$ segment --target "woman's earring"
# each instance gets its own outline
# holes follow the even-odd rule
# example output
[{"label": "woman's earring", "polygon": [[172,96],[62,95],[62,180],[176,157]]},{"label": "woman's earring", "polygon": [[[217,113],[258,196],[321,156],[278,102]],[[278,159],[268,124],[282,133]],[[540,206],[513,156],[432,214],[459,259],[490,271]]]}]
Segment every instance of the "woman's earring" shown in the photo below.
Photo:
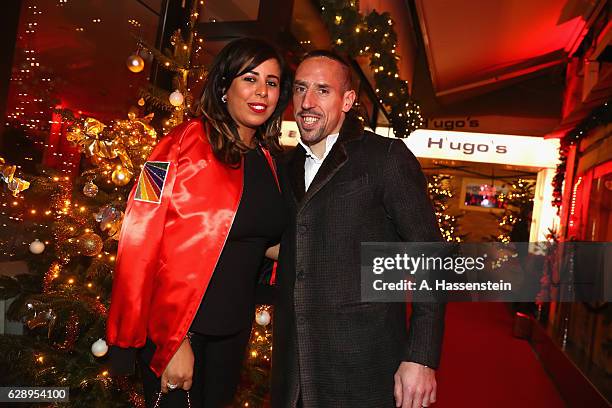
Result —
[{"label": "woman's earring", "polygon": [[225,93],[223,96],[222,94],[221,100],[223,103],[227,103],[227,96]]}]

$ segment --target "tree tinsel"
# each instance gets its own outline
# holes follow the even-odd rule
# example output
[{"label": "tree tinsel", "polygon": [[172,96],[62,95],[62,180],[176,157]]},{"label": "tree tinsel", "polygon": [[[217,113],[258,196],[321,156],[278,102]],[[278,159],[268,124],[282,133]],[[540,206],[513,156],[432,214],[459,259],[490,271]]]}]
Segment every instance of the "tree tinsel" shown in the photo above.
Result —
[{"label": "tree tinsel", "polygon": [[574,128],[565,134],[565,136],[560,140],[559,162],[557,166],[555,175],[552,182],[553,188],[553,197],[552,204],[556,208],[558,213],[562,204],[563,188],[564,181],[567,168],[567,161],[569,152],[572,146],[576,146],[592,130],[600,126],[612,123],[612,112],[608,102],[607,102],[595,109],[582,121]]},{"label": "tree tinsel", "polygon": [[366,16],[360,14],[357,1],[337,0],[320,0],[323,18],[329,28],[332,38],[333,47],[342,53],[346,53],[351,59],[361,56],[369,56],[370,60],[369,64],[373,71],[375,83],[375,90],[380,102],[389,113],[390,122],[396,137],[403,138],[407,137],[415,130],[423,126],[423,121],[419,105],[413,101],[409,93],[408,82],[399,77],[398,63],[399,57],[396,52],[397,35],[393,27],[393,20],[388,12],[380,13],[374,10]]}]

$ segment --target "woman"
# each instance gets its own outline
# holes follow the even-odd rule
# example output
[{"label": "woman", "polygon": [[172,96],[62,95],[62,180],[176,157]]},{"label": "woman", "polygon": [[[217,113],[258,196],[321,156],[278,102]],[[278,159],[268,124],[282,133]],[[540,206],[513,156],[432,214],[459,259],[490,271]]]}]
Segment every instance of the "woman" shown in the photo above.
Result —
[{"label": "woman", "polygon": [[144,347],[139,354],[147,406],[186,407],[188,397],[191,407],[224,407],[230,405],[237,386],[254,313],[254,290],[258,271],[267,248],[277,243],[284,228],[287,216],[280,193],[273,162],[269,152],[278,150],[281,118],[290,96],[290,81],[281,57],[268,43],[253,39],[239,39],[227,45],[217,56],[209,72],[201,99],[202,118],[182,124],[161,140],[148,160],[129,199],[121,233],[110,310],[107,325],[107,342],[111,345],[110,360],[115,373],[121,373],[121,362],[132,361],[135,349]]}]

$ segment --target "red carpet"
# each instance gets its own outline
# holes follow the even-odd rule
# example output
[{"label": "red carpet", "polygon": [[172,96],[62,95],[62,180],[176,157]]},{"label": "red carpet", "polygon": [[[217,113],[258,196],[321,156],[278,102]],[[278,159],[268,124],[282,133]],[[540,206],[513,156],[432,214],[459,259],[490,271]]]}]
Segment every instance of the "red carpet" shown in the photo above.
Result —
[{"label": "red carpet", "polygon": [[441,366],[438,372],[438,400],[434,407],[439,408],[507,408],[561,408],[566,407],[554,385],[542,367],[527,341],[514,338],[512,334],[512,317],[506,305],[501,303],[454,303],[447,306],[446,329]]}]

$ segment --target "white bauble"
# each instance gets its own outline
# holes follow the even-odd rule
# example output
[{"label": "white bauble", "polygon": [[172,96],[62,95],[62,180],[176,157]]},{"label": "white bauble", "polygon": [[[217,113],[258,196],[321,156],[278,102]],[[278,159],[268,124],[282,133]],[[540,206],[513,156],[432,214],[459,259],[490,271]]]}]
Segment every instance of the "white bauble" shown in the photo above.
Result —
[{"label": "white bauble", "polygon": [[45,244],[37,239],[31,243],[29,247],[30,252],[32,252],[34,254],[41,254],[45,249]]},{"label": "white bauble", "polygon": [[270,323],[271,319],[270,313],[268,311],[264,310],[263,311],[256,313],[256,315],[255,319],[257,323],[258,324],[265,327],[266,326]]},{"label": "white bauble", "polygon": [[170,94],[169,99],[170,103],[174,106],[177,107],[182,105],[184,101],[184,97],[182,93],[178,90],[176,90]]},{"label": "white bauble", "polygon": [[97,357],[101,357],[105,355],[106,354],[108,350],[108,346],[104,339],[98,339],[97,341],[92,344],[91,349],[92,354]]}]

